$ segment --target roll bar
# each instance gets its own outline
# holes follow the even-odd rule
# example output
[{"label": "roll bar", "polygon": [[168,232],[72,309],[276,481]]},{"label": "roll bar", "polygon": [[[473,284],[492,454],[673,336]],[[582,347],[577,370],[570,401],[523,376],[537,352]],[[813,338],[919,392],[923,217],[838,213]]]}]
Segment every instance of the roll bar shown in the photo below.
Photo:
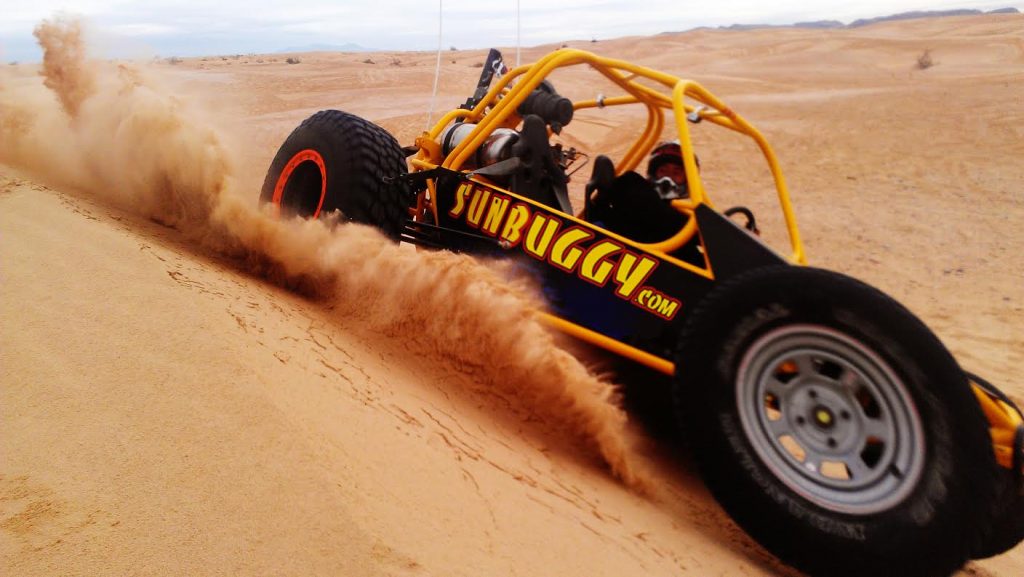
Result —
[{"label": "roll bar", "polygon": [[[520,122],[519,108],[555,69],[587,64],[623,90],[626,94],[572,103],[574,110],[636,104],[647,106],[648,118],[646,128],[615,167],[617,175],[636,169],[657,142],[664,127],[664,110],[672,110],[691,198],[672,200],[672,207],[689,214],[701,203],[714,206],[702,183],[693,149],[688,123],[705,120],[753,139],[765,158],[773,178],[792,249],[790,262],[805,265],[806,259],[787,186],[774,151],[759,131],[699,83],[621,60],[604,57],[579,49],[560,49],[546,55],[535,63],[519,66],[498,80],[472,109],[455,109],[445,115],[416,141],[421,152],[411,161],[415,170],[425,170],[439,166],[458,171],[496,128],[515,128]],[[456,121],[475,123],[475,127],[447,157],[442,157],[438,139],[444,128]],[[686,226],[669,239],[656,243],[639,243],[645,249],[666,253],[676,250],[690,240],[696,231],[696,219],[690,218]],[[637,82],[642,78],[660,85],[660,90]]]}]

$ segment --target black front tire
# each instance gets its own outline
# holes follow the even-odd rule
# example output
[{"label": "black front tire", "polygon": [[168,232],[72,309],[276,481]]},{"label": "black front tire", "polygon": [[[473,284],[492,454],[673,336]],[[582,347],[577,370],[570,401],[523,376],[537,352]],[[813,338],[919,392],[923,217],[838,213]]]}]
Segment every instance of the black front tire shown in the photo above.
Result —
[{"label": "black front tire", "polygon": [[314,218],[339,210],[346,219],[374,226],[396,242],[399,238],[407,215],[407,208],[410,202],[407,184],[396,177],[407,172],[405,157],[398,143],[385,129],[357,116],[336,110],[325,110],[312,115],[295,128],[282,145],[270,166],[262,188],[260,202],[277,204],[283,214]]},{"label": "black front tire", "polygon": [[685,326],[678,351],[674,403],[699,467],[712,493],[741,527],[787,563],[815,575],[945,575],[954,571],[971,558],[973,544],[983,541],[996,491],[995,464],[987,424],[959,366],[937,338],[911,313],[884,294],[853,279],[827,271],[798,267],[773,267],[757,270],[724,282],[698,304]]}]

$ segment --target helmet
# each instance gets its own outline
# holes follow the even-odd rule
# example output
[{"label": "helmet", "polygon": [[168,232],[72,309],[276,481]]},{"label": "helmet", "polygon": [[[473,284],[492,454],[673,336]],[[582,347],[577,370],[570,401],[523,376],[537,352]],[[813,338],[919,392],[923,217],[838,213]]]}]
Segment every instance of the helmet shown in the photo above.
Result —
[{"label": "helmet", "polygon": [[658,168],[667,163],[674,162],[681,165],[683,164],[681,152],[681,147],[678,141],[666,141],[660,143],[652,149],[649,158],[647,170],[647,175],[649,179],[653,179]]},{"label": "helmet", "polygon": [[[655,187],[660,197],[665,200],[669,200],[689,197],[688,185],[683,168],[684,164],[679,140],[658,143],[652,150],[649,157],[647,172],[648,179]],[[678,165],[679,171],[670,171],[659,178],[658,171],[663,167],[670,164]],[[695,155],[694,160],[698,169],[700,168],[699,158]]]}]

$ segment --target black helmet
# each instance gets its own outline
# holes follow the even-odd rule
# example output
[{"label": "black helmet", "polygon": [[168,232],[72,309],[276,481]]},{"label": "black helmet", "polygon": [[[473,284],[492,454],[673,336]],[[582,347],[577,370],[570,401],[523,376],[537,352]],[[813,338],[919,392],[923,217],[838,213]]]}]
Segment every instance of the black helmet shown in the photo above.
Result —
[{"label": "black helmet", "polygon": [[673,162],[682,165],[683,163],[679,141],[666,141],[660,143],[652,149],[649,158],[647,173],[648,179],[653,178],[658,168],[667,163]]}]

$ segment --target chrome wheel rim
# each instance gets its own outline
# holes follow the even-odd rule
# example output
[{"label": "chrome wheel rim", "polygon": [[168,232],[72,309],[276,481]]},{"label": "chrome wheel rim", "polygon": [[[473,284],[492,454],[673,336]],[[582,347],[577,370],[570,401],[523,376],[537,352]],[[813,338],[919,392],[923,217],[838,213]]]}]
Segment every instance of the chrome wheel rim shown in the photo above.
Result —
[{"label": "chrome wheel rim", "polygon": [[820,325],[789,325],[770,331],[751,344],[740,364],[735,382],[737,407],[745,434],[762,462],[790,489],[820,507],[836,512],[864,515],[888,509],[905,499],[919,481],[925,459],[925,442],[920,418],[904,382],[879,355],[852,337]]}]

